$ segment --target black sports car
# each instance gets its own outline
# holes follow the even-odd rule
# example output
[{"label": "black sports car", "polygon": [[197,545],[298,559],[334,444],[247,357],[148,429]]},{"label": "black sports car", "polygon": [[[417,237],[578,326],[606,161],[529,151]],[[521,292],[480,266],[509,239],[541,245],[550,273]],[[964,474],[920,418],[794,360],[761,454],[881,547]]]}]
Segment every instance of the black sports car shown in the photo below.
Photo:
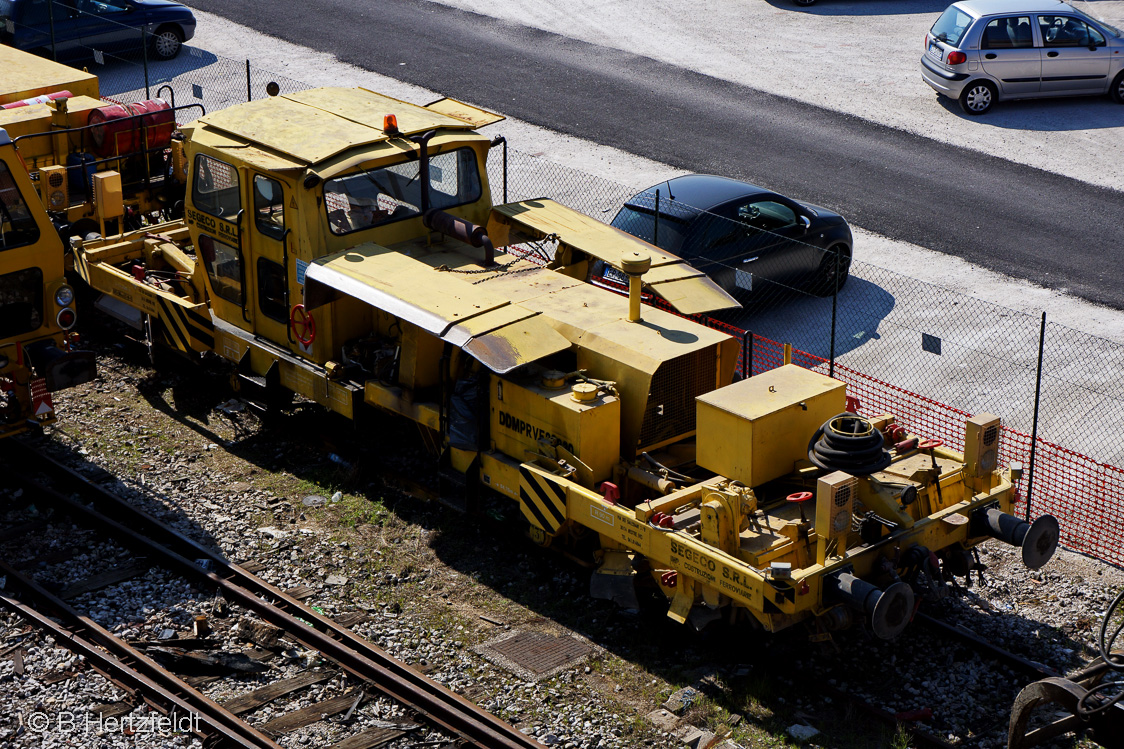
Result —
[{"label": "black sports car", "polygon": [[[852,233],[843,216],[820,207],[796,201],[748,183],[712,175],[685,175],[660,183],[630,198],[613,218],[612,225],[680,257],[708,275],[742,302],[768,294],[765,286],[777,290],[786,286],[820,295],[831,295],[847,281],[852,254]],[[615,281],[618,274],[610,267],[602,273]]]}]

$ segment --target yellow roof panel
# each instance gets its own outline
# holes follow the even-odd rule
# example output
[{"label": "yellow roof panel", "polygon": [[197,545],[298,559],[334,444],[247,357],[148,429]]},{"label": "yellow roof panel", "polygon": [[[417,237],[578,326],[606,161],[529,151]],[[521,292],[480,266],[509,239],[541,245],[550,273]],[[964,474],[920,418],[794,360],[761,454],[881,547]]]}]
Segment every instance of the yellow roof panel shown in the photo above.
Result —
[{"label": "yellow roof panel", "polygon": [[382,129],[385,114],[395,114],[400,132],[408,135],[436,128],[471,128],[469,122],[362,89],[336,88],[321,88],[246,103],[206,115],[200,122],[260,145],[287,154],[308,164],[318,163],[353,147],[384,141],[389,138]]},{"label": "yellow roof panel", "polygon": [[544,317],[536,315],[506,325],[489,333],[473,337],[462,346],[465,351],[497,373],[504,374],[522,365],[571,348],[570,342],[553,328]]},{"label": "yellow roof panel", "polygon": [[741,307],[736,301],[716,283],[708,277],[704,275],[697,277],[690,277],[671,281],[648,283],[651,290],[670,304],[680,313],[686,315],[703,314],[717,310]]},{"label": "yellow roof panel", "polygon": [[550,199],[537,199],[497,206],[493,209],[520,228],[541,236],[557,234],[564,243],[619,267],[622,258],[638,251],[651,254],[653,267],[681,261],[678,257],[646,243],[637,238]]},{"label": "yellow roof panel", "polygon": [[0,104],[6,104],[40,95],[68,90],[75,96],[99,97],[98,81],[96,76],[50,60],[0,44],[0,70],[3,74],[0,78]]},{"label": "yellow roof panel", "polygon": [[642,322],[628,322],[628,299],[588,284],[580,284],[524,301],[523,306],[537,311],[579,334],[584,342],[591,335],[613,342],[635,353],[637,357],[646,357],[655,365],[690,352],[714,345],[730,338],[728,334],[698,324],[672,313],[647,306],[642,307]]},{"label": "yellow roof panel", "polygon": [[430,110],[443,113],[467,122],[478,128],[505,120],[504,116],[478,108],[450,98],[444,98],[425,106]]},{"label": "yellow roof panel", "polygon": [[560,244],[602,260],[619,269],[624,259],[636,252],[652,257],[652,267],[644,277],[644,284],[683,314],[694,314],[741,307],[739,303],[708,277],[685,263],[681,259],[642,240],[549,199],[536,199],[498,206],[493,209],[499,222],[538,239],[555,234]]},{"label": "yellow roof panel", "polygon": [[502,373],[570,347],[570,342],[534,311],[513,304],[503,295],[465,280],[463,276],[439,270],[417,259],[372,243],[315,261],[306,271],[306,299],[310,309],[329,301],[336,292],[346,294],[403,319],[465,350],[494,371]]},{"label": "yellow roof panel", "polygon": [[463,119],[428,108],[412,104],[362,88],[320,88],[284,95],[287,99],[321,109],[346,119],[369,126],[382,135],[385,114],[395,114],[399,131],[407,135],[424,132],[436,128],[450,128],[471,129],[471,124]]}]

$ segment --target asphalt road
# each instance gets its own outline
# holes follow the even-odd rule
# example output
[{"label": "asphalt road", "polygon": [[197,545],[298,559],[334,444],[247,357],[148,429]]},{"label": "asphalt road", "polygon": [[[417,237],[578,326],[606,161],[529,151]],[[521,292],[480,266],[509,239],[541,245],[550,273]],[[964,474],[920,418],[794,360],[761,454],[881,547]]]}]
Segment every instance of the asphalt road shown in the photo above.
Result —
[{"label": "asphalt road", "polygon": [[342,61],[553,129],[693,171],[717,173],[744,179],[841,212],[854,224],[886,236],[950,254],[1007,275],[1024,279],[1124,310],[1124,196],[1119,192],[938,142],[624,52],[419,0],[307,0],[296,5],[238,0],[189,0],[188,4],[290,42],[332,53]]}]

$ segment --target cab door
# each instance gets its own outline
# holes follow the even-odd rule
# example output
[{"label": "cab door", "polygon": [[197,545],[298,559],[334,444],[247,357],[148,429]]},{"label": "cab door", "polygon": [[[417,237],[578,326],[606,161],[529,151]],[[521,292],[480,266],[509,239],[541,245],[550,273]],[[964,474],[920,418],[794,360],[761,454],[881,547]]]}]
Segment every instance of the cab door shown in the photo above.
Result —
[{"label": "cab door", "polygon": [[211,294],[212,313],[224,321],[246,330],[252,329],[252,306],[248,301],[248,291],[244,279],[248,277],[244,244],[247,220],[243,188],[247,175],[232,164],[208,154],[200,153],[195,158],[191,180],[191,201],[186,212],[187,223],[198,231],[197,252],[204,264]]},{"label": "cab door", "polygon": [[251,247],[249,272],[252,276],[254,293],[250,303],[254,332],[259,336],[285,348],[290,348],[293,341],[289,325],[289,249],[291,234],[289,224],[293,218],[287,216],[286,201],[291,200],[291,192],[281,181],[259,173],[251,173],[250,183],[252,215],[246,223],[247,238]]}]

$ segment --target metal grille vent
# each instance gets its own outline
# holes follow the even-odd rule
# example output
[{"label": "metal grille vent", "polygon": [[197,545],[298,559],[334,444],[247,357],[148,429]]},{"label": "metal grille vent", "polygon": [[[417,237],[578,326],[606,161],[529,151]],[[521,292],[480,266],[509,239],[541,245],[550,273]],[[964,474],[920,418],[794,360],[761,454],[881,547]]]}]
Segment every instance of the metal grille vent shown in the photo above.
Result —
[{"label": "metal grille vent", "polygon": [[836,507],[843,507],[849,505],[851,501],[851,495],[852,489],[850,484],[838,487],[834,495],[834,503]]},{"label": "metal grille vent", "polygon": [[717,358],[715,345],[663,363],[653,377],[638,442],[641,449],[660,444],[685,435],[696,429],[696,397],[714,389],[716,381]]},{"label": "metal grille vent", "polygon": [[990,447],[994,445],[998,436],[998,425],[992,424],[985,429],[983,437],[983,443],[985,447]]},{"label": "metal grille vent", "polygon": [[60,172],[54,172],[49,175],[48,183],[51,188],[58,188],[63,185],[64,175]]},{"label": "metal grille vent", "polygon": [[589,644],[571,635],[556,635],[544,632],[525,630],[504,639],[491,642],[477,648],[477,652],[498,665],[511,671],[526,679],[536,681],[575,666],[589,656],[592,648]]}]

